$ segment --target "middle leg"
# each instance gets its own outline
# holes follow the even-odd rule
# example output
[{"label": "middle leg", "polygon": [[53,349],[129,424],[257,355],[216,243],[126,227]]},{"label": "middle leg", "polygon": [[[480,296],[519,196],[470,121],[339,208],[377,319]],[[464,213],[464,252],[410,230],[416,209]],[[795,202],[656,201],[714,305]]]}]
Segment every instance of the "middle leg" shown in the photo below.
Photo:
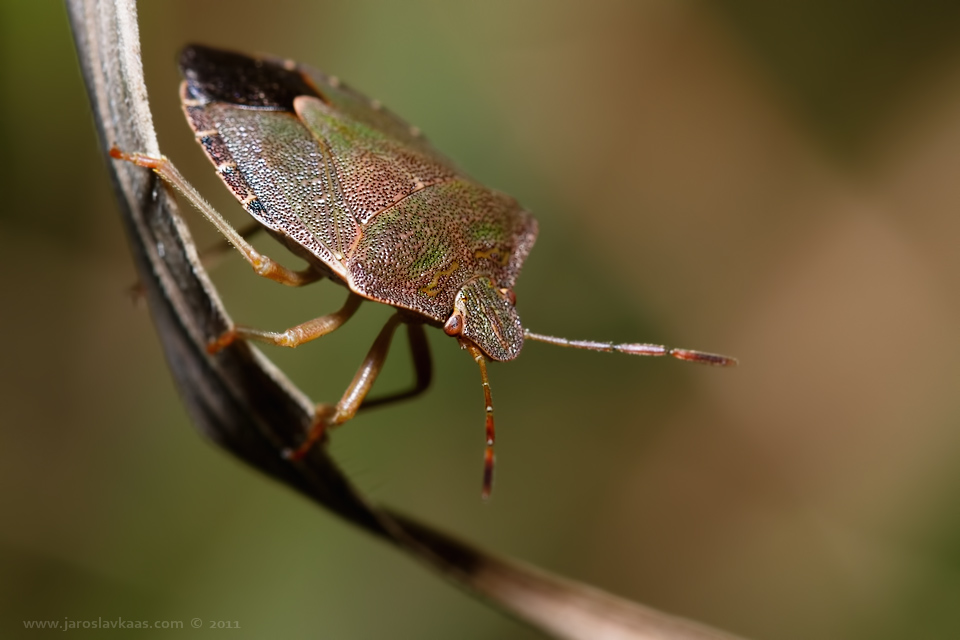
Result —
[{"label": "middle leg", "polygon": [[240,326],[230,329],[208,344],[207,349],[209,353],[214,354],[227,347],[238,339],[253,340],[279,346],[293,347],[329,334],[341,326],[352,317],[364,299],[355,293],[351,292],[342,308],[336,312],[316,318],[281,332],[271,332]]}]

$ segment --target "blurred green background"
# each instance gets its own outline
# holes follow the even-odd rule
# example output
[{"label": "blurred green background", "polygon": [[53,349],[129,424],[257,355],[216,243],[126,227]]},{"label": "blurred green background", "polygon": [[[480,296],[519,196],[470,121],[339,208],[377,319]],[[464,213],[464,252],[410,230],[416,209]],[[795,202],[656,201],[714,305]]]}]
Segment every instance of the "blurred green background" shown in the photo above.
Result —
[{"label": "blurred green background", "polygon": [[[293,57],[338,75],[416,124],[471,175],[516,197],[540,219],[541,235],[516,289],[523,321],[535,331],[580,338],[659,342],[735,354],[743,365],[731,371],[528,345],[518,362],[491,367],[499,430],[496,497],[481,504],[482,398],[476,367],[447,336],[432,330],[437,382],[422,400],[364,415],[332,438],[334,456],[372,496],[497,552],[515,556],[653,606],[757,639],[960,638],[960,214],[960,3],[794,0],[523,2],[249,1],[206,3],[167,0],[141,7],[142,50],[162,148],[218,207],[239,223],[243,214],[208,166],[179,112],[175,57],[191,41]],[[56,2],[0,2],[0,174],[4,190],[0,238],[7,273],[0,281],[0,333],[5,337],[0,375],[0,620],[3,637],[31,637],[21,619],[239,620],[230,637],[418,638],[533,638],[537,634],[466,597],[397,553],[344,525],[208,445],[193,431],[174,391],[148,317],[123,294],[135,278],[91,122],[63,8]],[[293,291],[255,277],[234,257],[212,273],[237,321],[278,330],[339,307],[344,291],[328,282]],[[293,351],[266,351],[312,398],[338,399],[389,310],[369,304],[336,335]],[[407,350],[398,343],[380,388],[403,386],[410,377]],[[201,247],[217,239],[208,224],[186,212]],[[267,239],[260,246],[296,265]]]}]

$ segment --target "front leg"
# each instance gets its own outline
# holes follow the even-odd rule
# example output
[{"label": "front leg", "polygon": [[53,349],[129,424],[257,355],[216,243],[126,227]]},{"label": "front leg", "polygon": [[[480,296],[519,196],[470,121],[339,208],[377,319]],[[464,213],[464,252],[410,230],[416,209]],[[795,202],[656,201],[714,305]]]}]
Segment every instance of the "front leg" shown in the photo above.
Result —
[{"label": "front leg", "polygon": [[251,265],[257,274],[285,285],[299,287],[313,282],[323,277],[322,273],[312,268],[296,271],[283,266],[259,252],[211,205],[198,192],[165,156],[156,157],[138,153],[128,154],[114,147],[109,152],[113,158],[130,162],[139,166],[151,169],[186,197],[225,237],[228,242],[236,248]]}]

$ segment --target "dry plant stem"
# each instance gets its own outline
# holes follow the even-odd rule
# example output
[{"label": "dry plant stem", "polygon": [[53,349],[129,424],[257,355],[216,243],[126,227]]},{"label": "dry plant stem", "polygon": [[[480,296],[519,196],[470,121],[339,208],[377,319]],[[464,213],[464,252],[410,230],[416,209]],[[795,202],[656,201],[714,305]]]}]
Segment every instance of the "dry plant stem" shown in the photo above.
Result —
[{"label": "dry plant stem", "polygon": [[[716,640],[730,636],[514,562],[497,558],[414,521],[373,506],[353,488],[320,445],[312,448],[302,461],[285,460],[280,453],[300,441],[313,420],[314,404],[290,383],[268,360],[242,340],[211,356],[205,346],[233,326],[201,264],[169,190],[154,173],[128,163],[107,160],[133,257],[169,367],[194,423],[207,437],[258,469],[310,497],[315,502],[369,532],[394,543],[469,592],[552,636],[575,639],[618,638],[676,640]],[[76,44],[105,158],[111,146],[160,157],[142,75],[135,6],[133,0],[66,0]],[[416,363],[419,380],[429,373],[421,355]]]}]

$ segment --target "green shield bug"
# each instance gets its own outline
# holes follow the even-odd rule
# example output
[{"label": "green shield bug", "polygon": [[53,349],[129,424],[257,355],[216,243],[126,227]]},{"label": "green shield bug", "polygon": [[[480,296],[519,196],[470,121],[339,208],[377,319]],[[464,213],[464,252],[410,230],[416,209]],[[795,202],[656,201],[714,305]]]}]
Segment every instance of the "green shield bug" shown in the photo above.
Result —
[{"label": "green shield bug", "polygon": [[[259,225],[310,265],[300,272],[287,269],[257,251],[205,201],[166,158],[112,150],[113,157],[151,168],[188,198],[262,276],[295,287],[326,278],[345,286],[349,293],[342,309],[277,333],[237,325],[209,344],[211,355],[242,338],[291,348],[334,331],[351,317],[364,299],[390,305],[398,310],[384,326],[338,405],[318,405],[312,429],[290,457],[301,457],[331,429],[351,419],[360,408],[393,402],[423,393],[433,374],[423,325],[439,326],[469,352],[480,368],[486,411],[486,439],[482,495],[488,498],[493,484],[495,421],[485,361],[510,361],[518,356],[526,339],[589,350],[675,358],[719,366],[733,365],[737,361],[725,356],[648,344],[623,344],[570,340],[531,333],[522,326],[515,307],[514,283],[537,235],[537,221],[513,199],[471,180],[424,139],[418,130],[332,76],[287,60],[260,58],[199,46],[188,46],[179,57],[183,80],[180,91],[183,110],[196,138],[225,184]],[[413,389],[381,398],[366,398],[383,365],[398,325],[406,324],[417,379]]]}]

